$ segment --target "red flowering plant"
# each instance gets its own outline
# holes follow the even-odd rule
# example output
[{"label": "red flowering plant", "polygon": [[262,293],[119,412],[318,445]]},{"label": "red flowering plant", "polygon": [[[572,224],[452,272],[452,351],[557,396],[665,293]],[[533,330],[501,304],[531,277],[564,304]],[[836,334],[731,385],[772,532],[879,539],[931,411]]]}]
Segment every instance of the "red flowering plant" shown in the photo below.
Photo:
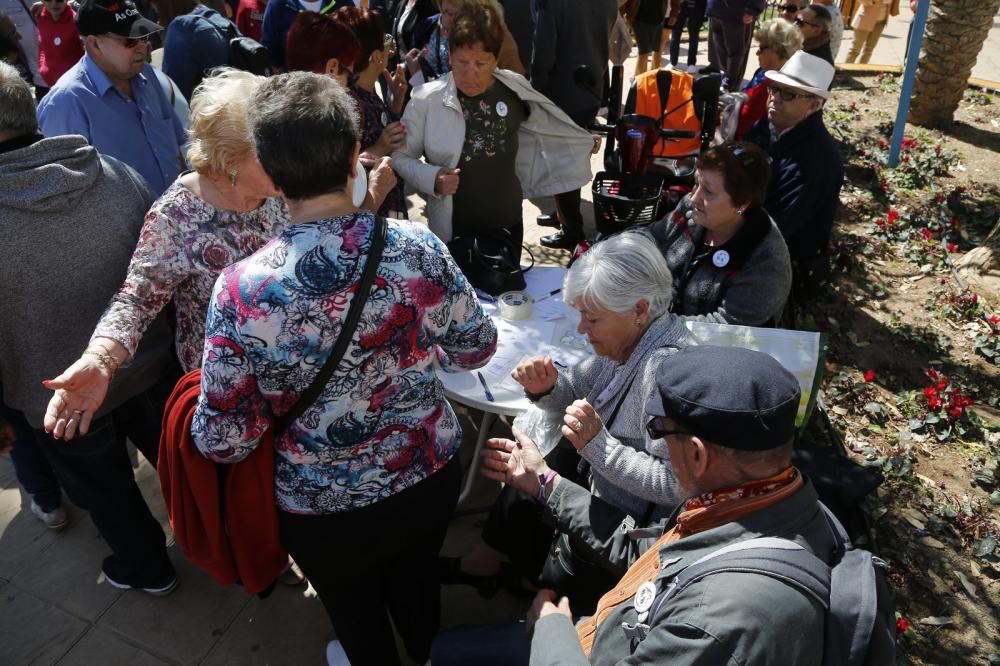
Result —
[{"label": "red flowering plant", "polygon": [[1000,315],[994,314],[984,318],[988,327],[987,331],[977,334],[974,339],[974,343],[975,351],[994,364],[1000,365]]},{"label": "red flowering plant", "polygon": [[974,402],[971,396],[944,374],[934,369],[926,369],[925,374],[930,383],[919,392],[913,391],[905,391],[897,396],[897,404],[901,412],[909,418],[909,431],[919,434],[932,435],[942,442],[946,441],[955,436],[961,437],[980,432],[978,418],[968,409]]},{"label": "red flowering plant", "polygon": [[858,149],[863,164],[873,169],[880,184],[884,181],[882,188],[892,200],[894,189],[916,190],[930,186],[939,178],[948,174],[959,161],[957,153],[946,148],[943,139],[939,134],[920,128],[916,129],[911,136],[904,137],[901,143],[899,162],[895,168],[888,168],[889,142],[892,132],[892,122],[886,122],[878,126],[879,137],[876,146],[867,145]]},{"label": "red flowering plant", "polygon": [[879,401],[879,393],[874,384],[877,375],[874,370],[867,370],[860,379],[853,373],[839,372],[830,379],[824,388],[825,399],[831,406],[831,415],[840,427],[847,427],[845,417],[852,412],[859,414],[863,413],[871,424],[880,425],[886,422],[889,414],[885,405]]},{"label": "red flowering plant", "polygon": [[975,292],[967,289],[961,291],[953,290],[937,292],[937,299],[941,309],[941,315],[948,319],[957,323],[978,320],[983,316],[983,309]]}]

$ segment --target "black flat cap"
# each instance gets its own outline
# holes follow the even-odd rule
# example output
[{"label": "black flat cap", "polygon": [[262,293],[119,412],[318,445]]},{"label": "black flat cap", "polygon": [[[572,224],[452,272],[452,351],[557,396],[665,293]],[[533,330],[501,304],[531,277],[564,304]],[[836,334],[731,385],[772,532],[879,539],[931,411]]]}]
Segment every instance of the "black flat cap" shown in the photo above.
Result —
[{"label": "black flat cap", "polygon": [[742,348],[698,345],[685,348],[665,360],[658,369],[656,377],[657,391],[646,404],[646,412],[652,416],[669,417],[689,432],[718,445],[741,450],[767,450],[781,446],[792,438],[800,397],[800,387],[795,377],[770,355]]}]

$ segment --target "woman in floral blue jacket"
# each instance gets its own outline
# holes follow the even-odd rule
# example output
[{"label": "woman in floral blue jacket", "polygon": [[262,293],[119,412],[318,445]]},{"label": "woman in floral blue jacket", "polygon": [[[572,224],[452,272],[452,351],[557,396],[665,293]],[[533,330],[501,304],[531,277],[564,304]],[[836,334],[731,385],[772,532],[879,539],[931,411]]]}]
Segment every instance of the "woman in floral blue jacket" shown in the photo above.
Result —
[{"label": "woman in floral blue jacket", "polygon": [[[456,455],[462,432],[434,372],[435,357],[465,369],[483,366],[495,352],[497,331],[442,242],[421,224],[389,221],[384,251],[358,326],[344,356],[320,397],[276,441],[275,488],[282,542],[310,580],[327,609],[339,639],[328,646],[328,663],[379,664],[399,664],[389,614],[414,662],[425,664],[441,613],[437,558],[458,493],[461,474]],[[192,435],[201,452],[217,462],[236,462],[253,451],[275,416],[287,412],[309,386],[333,350],[355,293],[370,251],[376,220],[369,212],[359,212],[352,197],[360,135],[356,109],[348,92],[331,79],[312,73],[296,72],[268,79],[250,100],[250,120],[260,162],[286,200],[292,222],[285,232],[250,257],[225,269],[217,282],[207,316],[201,395],[193,420]]]}]

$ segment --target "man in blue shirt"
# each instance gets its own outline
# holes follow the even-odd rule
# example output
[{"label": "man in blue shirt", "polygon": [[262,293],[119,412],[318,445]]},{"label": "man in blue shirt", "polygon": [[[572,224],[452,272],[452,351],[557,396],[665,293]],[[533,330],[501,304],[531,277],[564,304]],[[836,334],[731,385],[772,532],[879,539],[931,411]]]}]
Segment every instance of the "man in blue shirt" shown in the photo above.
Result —
[{"label": "man in blue shirt", "polygon": [[181,149],[186,140],[183,128],[146,58],[149,36],[161,30],[158,25],[142,17],[131,0],[84,0],[77,14],[77,24],[85,46],[85,56],[61,78],[39,105],[38,118],[41,131],[48,137],[70,134],[83,135],[100,153],[118,158],[140,173],[157,196],[170,185],[183,168]]}]

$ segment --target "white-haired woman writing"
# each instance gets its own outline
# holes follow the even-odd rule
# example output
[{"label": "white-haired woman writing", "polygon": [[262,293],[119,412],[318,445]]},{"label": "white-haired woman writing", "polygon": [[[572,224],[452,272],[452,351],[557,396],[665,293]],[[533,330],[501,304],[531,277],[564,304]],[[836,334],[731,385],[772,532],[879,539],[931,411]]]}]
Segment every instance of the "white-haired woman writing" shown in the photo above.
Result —
[{"label": "white-haired woman writing", "polygon": [[[669,355],[688,343],[685,325],[669,311],[673,295],[672,277],[662,254],[653,241],[643,234],[631,232],[614,236],[594,246],[570,268],[564,280],[563,298],[580,313],[579,332],[586,335],[596,355],[571,368],[559,369],[549,357],[535,357],[522,362],[512,373],[536,407],[516,422],[528,432],[537,432],[546,425],[561,431],[564,439],[545,456],[551,467],[590,486],[593,495],[611,507],[641,523],[663,516],[678,501],[676,481],[663,441],[649,438],[643,408],[655,388],[655,371]],[[608,571],[572,551],[566,538],[560,537],[560,550],[571,566],[563,571],[546,562],[554,532],[541,524],[541,504],[505,488],[495,506],[483,531],[483,545],[461,559],[443,558],[441,564],[450,582],[475,585],[482,595],[489,595],[498,587],[501,568],[534,578],[544,565],[544,583],[569,596],[571,587],[576,611],[584,613],[615,581]],[[515,566],[502,567],[505,557]]]}]

